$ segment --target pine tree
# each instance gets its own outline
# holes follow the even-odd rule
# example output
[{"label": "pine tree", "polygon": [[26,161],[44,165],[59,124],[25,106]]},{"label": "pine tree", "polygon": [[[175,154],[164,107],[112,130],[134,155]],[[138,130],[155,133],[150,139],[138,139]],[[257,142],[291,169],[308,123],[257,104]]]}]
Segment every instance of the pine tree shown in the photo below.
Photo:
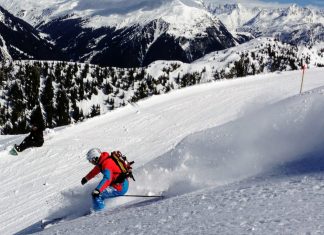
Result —
[{"label": "pine tree", "polygon": [[64,81],[64,86],[66,90],[70,90],[73,86],[73,71],[72,73],[73,68],[72,65],[69,65],[67,69],[66,74]]},{"label": "pine tree", "polygon": [[3,126],[4,125],[6,120],[5,115],[6,115],[6,111],[5,107],[1,106],[1,103],[0,106],[0,126]]},{"label": "pine tree", "polygon": [[73,74],[76,75],[78,71],[78,65],[79,64],[75,63],[73,69]]},{"label": "pine tree", "polygon": [[0,86],[1,90],[3,87],[3,83],[5,80],[5,74],[3,69],[1,67],[0,70]]},{"label": "pine tree", "polygon": [[84,68],[81,73],[81,78],[84,78],[82,79],[86,78],[89,72],[89,64],[85,64]]},{"label": "pine tree", "polygon": [[93,105],[91,108],[90,117],[92,117],[100,115],[100,105]]},{"label": "pine tree", "polygon": [[82,77],[79,85],[79,90],[78,95],[79,93],[79,99],[80,101],[84,99],[84,95],[85,91],[84,90],[84,85]]},{"label": "pine tree", "polygon": [[42,92],[41,97],[41,101],[43,105],[46,116],[46,126],[51,128],[53,126],[54,105],[54,97],[53,78],[54,78],[53,74],[49,74],[49,75],[45,82],[45,86]]},{"label": "pine tree", "polygon": [[28,105],[28,109],[31,109],[35,107],[38,101],[39,97],[40,77],[40,71],[39,67],[35,66],[31,66],[27,65],[26,68],[26,73],[25,88],[25,92],[27,100]]},{"label": "pine tree", "polygon": [[133,84],[135,79],[134,75],[135,71],[134,69],[130,69],[128,72],[127,87],[128,87]]},{"label": "pine tree", "polygon": [[15,127],[14,133],[20,134],[22,133],[26,133],[28,132],[27,123],[26,117],[25,116],[20,119]]},{"label": "pine tree", "polygon": [[45,62],[43,67],[42,68],[42,75],[43,77],[47,77],[48,76],[48,72],[49,66],[47,62]]},{"label": "pine tree", "polygon": [[54,81],[60,84],[62,80],[62,65],[60,63],[56,63],[54,74]]},{"label": "pine tree", "polygon": [[99,88],[102,88],[103,84],[104,76],[100,68],[100,67],[97,66],[95,70],[95,76],[97,80],[97,84],[95,84],[99,86]]},{"label": "pine tree", "polygon": [[113,93],[113,88],[111,84],[106,81],[106,82],[104,86],[103,91],[105,95],[109,95],[109,94]]},{"label": "pine tree", "polygon": [[55,110],[56,112],[56,122],[57,126],[67,125],[70,123],[69,108],[69,101],[65,90],[63,89],[59,89],[56,95],[56,100],[57,102]]},{"label": "pine tree", "polygon": [[97,88],[94,83],[91,83],[91,94],[98,95],[98,91]]},{"label": "pine tree", "polygon": [[115,108],[114,103],[114,99],[112,98],[107,98],[106,102],[108,109],[109,110],[113,110]]},{"label": "pine tree", "polygon": [[87,98],[90,99],[91,99],[92,94],[90,81],[88,80],[87,80],[84,86],[84,90],[86,94],[88,94]]},{"label": "pine tree", "polygon": [[70,92],[70,99],[71,103],[75,103],[78,97],[78,91],[76,87],[75,87],[71,89]]},{"label": "pine tree", "polygon": [[[9,104],[12,108],[10,120],[11,124],[12,124],[10,132],[14,134],[22,133],[26,130],[26,125],[25,128],[21,128],[22,125],[19,125],[20,121],[22,121],[25,117],[26,102],[25,101],[23,92],[21,88],[17,82],[14,82],[10,88],[8,95]],[[20,128],[17,127],[20,126]]]},{"label": "pine tree", "polygon": [[43,116],[39,103],[33,110],[30,118],[30,122],[33,126],[34,125],[43,130],[45,129],[45,125]]},{"label": "pine tree", "polygon": [[80,110],[78,106],[77,106],[75,102],[73,102],[71,107],[72,109],[72,118],[73,118],[75,122],[77,122],[83,119],[83,114],[82,110]]}]

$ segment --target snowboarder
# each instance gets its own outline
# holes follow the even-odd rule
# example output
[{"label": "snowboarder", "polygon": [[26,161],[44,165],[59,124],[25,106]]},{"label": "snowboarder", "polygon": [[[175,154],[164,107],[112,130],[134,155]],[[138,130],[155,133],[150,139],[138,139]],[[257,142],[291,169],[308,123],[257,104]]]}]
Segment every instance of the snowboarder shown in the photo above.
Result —
[{"label": "snowboarder", "polygon": [[33,147],[40,147],[42,146],[44,142],[43,133],[43,129],[39,127],[36,123],[33,123],[31,129],[30,134],[24,139],[20,145],[14,145],[14,149],[18,152],[21,152],[28,148]]},{"label": "snowboarder", "polygon": [[[103,152],[98,148],[93,148],[88,151],[86,156],[88,161],[95,166],[86,176],[82,178],[81,182],[82,186],[101,172],[103,174],[103,178],[95,189],[92,193],[93,209],[97,211],[104,209],[105,205],[104,200],[110,198],[124,195],[128,191],[129,183],[127,177],[123,174],[121,169],[113,159],[108,152]],[[122,154],[118,151],[116,152],[112,152],[112,154]]]}]

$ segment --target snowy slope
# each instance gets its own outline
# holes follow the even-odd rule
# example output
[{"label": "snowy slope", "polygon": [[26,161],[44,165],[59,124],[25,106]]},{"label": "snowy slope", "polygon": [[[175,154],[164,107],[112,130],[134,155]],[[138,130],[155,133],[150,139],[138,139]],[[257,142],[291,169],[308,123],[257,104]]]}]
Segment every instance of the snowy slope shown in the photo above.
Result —
[{"label": "snowy slope", "polygon": [[[156,96],[77,125],[46,132],[46,139],[44,147],[26,150],[17,157],[9,156],[5,150],[0,153],[0,184],[2,188],[0,195],[0,234],[27,233],[38,231],[41,219],[65,215],[70,219],[77,217],[87,212],[90,206],[90,192],[97,185],[98,179],[81,188],[80,179],[92,168],[85,160],[84,155],[89,148],[96,146],[108,151],[119,149],[136,162],[135,176],[137,182],[131,182],[129,194],[145,194],[158,195],[162,193],[169,198],[162,201],[141,203],[131,198],[119,198],[108,202],[106,211],[50,227],[44,234],[89,234],[89,232],[101,234],[113,231],[117,234],[128,233],[144,234],[206,233],[212,229],[218,233],[244,233],[258,229],[269,234],[273,232],[283,231],[289,232],[309,230],[316,233],[323,222],[316,209],[321,205],[321,196],[324,192],[320,174],[312,176],[317,171],[294,168],[297,172],[281,173],[292,168],[284,167],[282,171],[278,166],[304,158],[310,165],[312,160],[320,161],[316,152],[323,153],[322,148],[317,148],[323,139],[323,88],[324,82],[323,69],[308,70],[303,90],[319,89],[299,96],[300,71],[272,74],[206,84],[176,91],[166,95]],[[3,149],[21,140],[23,136],[0,136]],[[312,224],[301,222],[312,218]],[[289,200],[292,193],[298,200]],[[250,176],[258,176],[257,181]],[[314,199],[309,202],[305,198]]]}]

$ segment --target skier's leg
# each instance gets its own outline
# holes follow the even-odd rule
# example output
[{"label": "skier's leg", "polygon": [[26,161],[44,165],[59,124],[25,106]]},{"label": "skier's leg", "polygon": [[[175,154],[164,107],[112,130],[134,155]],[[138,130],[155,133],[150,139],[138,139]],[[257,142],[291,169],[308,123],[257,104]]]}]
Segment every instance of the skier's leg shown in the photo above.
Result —
[{"label": "skier's leg", "polygon": [[126,178],[122,184],[122,185],[121,189],[117,189],[115,192],[116,197],[117,196],[121,196],[126,194],[128,190],[129,186],[129,182]]},{"label": "skier's leg", "polygon": [[114,187],[114,185],[103,191],[102,196],[103,199],[105,199],[120,196],[125,195],[128,190],[129,184],[128,180],[125,180],[121,185],[120,187]]},{"label": "skier's leg", "polygon": [[99,197],[93,197],[93,207],[96,212],[105,208],[105,205],[104,200],[106,199],[124,195],[128,190],[129,184],[128,180],[125,180],[122,184],[120,188],[117,189],[113,187],[110,187],[106,189],[101,193]]},{"label": "skier's leg", "polygon": [[92,197],[93,204],[93,208],[95,211],[99,211],[103,209],[104,209],[105,205],[104,201],[101,196],[100,194],[98,197]]}]

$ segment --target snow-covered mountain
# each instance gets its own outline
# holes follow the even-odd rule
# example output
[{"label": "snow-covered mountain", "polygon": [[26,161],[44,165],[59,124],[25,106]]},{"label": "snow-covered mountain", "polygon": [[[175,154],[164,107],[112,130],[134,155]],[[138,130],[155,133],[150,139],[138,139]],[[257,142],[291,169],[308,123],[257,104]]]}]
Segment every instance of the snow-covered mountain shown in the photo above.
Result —
[{"label": "snow-covered mountain", "polygon": [[221,19],[221,20],[231,32],[236,32],[236,29],[242,26],[247,22],[253,18],[261,11],[261,7],[250,8],[244,6],[244,5],[237,3],[239,4],[225,4],[223,5],[219,4],[215,4],[211,2],[207,2],[209,3],[205,3],[207,9]]},{"label": "snow-covered mountain", "polygon": [[41,0],[37,1],[29,0],[24,1],[12,0],[1,0],[0,5],[9,11],[16,16],[24,20],[30,24],[34,26],[42,22],[51,20],[69,13],[69,9],[74,5],[75,5],[75,1],[50,0]]},{"label": "snow-covered mountain", "polygon": [[[255,76],[243,79],[225,80],[184,89],[160,96],[156,96],[82,123],[46,131],[44,147],[29,149],[15,157],[8,155],[6,148],[21,141],[24,136],[0,136],[3,150],[0,154],[0,184],[2,188],[0,195],[0,233],[4,235],[11,234],[27,234],[40,231],[41,220],[65,216],[65,221],[46,229],[42,234],[144,234],[291,234],[321,234],[323,227],[323,215],[319,212],[323,206],[323,155],[324,123],[323,68],[307,70],[304,85],[304,92],[299,96],[300,71]],[[166,199],[158,201],[126,197],[106,200],[106,211],[74,219],[88,212],[91,205],[91,192],[102,178],[97,178],[82,187],[79,181],[91,168],[84,156],[88,149],[95,146],[108,151],[119,149],[135,162],[134,168],[135,182],[130,182],[129,194],[152,195],[165,195]]]},{"label": "snow-covered mountain", "polygon": [[92,2],[79,0],[60,2],[62,1],[43,2],[27,1],[23,4],[18,1],[0,1],[0,4],[32,24],[45,33],[50,35],[58,47],[62,48],[69,56],[71,60],[123,67],[147,65],[153,61],[160,59],[169,60],[180,60],[184,62],[190,62],[212,51],[224,49],[238,44],[222,23],[204,8],[200,1],[190,0],[171,0],[149,1],[142,0],[132,1],[119,1],[105,0]]},{"label": "snow-covered mountain", "polygon": [[20,59],[37,59],[41,60],[65,58],[58,48],[47,41],[41,33],[27,23],[20,19],[14,16],[8,12],[0,6],[0,58],[5,60]]},{"label": "snow-covered mountain", "polygon": [[313,8],[304,8],[293,5],[288,7],[280,6],[259,6],[254,7],[244,4],[221,4],[212,0],[168,0],[150,1],[142,0],[130,1],[122,0],[118,1],[108,0],[93,1],[85,0],[51,1],[47,0],[39,1],[27,0],[23,2],[16,0],[0,0],[0,4],[10,11],[28,22],[51,37],[54,43],[67,54],[69,60],[94,63],[102,65],[125,67],[140,66],[147,65],[156,60],[179,60],[183,62],[191,62],[213,51],[229,48],[261,36],[273,37],[287,43],[312,45],[317,42],[324,41],[323,31],[324,11]]},{"label": "snow-covered mountain", "polygon": [[264,36],[277,38],[282,41],[294,44],[312,44],[315,42],[320,42],[324,41],[324,11],[316,8],[300,7],[295,4],[288,7],[250,7],[240,4],[227,4],[223,5],[210,3],[205,6],[222,21],[231,32],[242,33],[249,33],[254,37]]}]

